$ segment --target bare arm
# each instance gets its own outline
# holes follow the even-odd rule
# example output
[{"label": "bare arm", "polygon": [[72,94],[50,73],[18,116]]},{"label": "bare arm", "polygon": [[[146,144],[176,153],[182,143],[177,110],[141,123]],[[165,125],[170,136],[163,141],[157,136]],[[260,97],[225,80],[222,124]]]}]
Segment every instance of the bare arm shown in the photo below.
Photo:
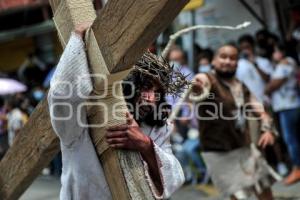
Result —
[{"label": "bare arm", "polygon": [[147,163],[149,170],[149,172],[153,182],[155,185],[157,189],[159,197],[160,196],[162,196],[163,192],[163,186],[162,181],[160,177],[160,174],[158,164],[157,164],[158,162],[156,158],[155,150],[154,149],[154,145],[153,141],[149,138],[151,142],[149,146],[142,152],[141,153],[143,160]]},{"label": "bare arm", "polygon": [[263,148],[264,148],[268,145],[273,145],[275,141],[275,139],[274,135],[277,135],[276,129],[274,127],[272,118],[269,116],[265,110],[263,105],[257,100],[253,94],[251,94],[250,101],[251,106],[256,116],[260,119],[261,123],[261,125],[260,130],[262,134],[257,144]]},{"label": "bare arm", "polygon": [[286,78],[281,78],[283,79],[272,79],[267,85],[265,89],[265,94],[270,95],[275,91],[281,87],[287,80]]},{"label": "bare arm", "polygon": [[285,84],[288,79],[292,76],[294,71],[293,64],[288,61],[288,59],[284,59],[277,65],[271,80],[270,81],[267,85],[265,91],[266,94],[269,95],[280,88],[283,84]]},{"label": "bare arm", "polygon": [[[160,136],[156,139],[151,138],[145,135],[133,119],[129,119],[128,124],[114,127],[110,127],[107,132],[106,138],[109,145],[113,148],[117,148],[133,150],[140,152],[141,156],[143,159],[148,172],[150,176],[149,179],[151,188],[157,198],[161,198],[162,196],[165,198],[169,198],[172,193],[176,190],[182,185],[184,181],[184,177],[181,166],[178,161],[172,153],[170,141],[170,137],[172,130],[171,126],[162,127],[159,132]],[[156,187],[152,187],[153,184]]]},{"label": "bare arm", "polygon": [[261,78],[266,82],[268,82],[270,79],[270,75],[266,74],[263,70],[260,69],[256,62],[255,62],[252,64],[256,67],[255,68],[258,72]]},{"label": "bare arm", "polygon": [[163,193],[163,186],[160,177],[159,169],[157,163],[158,163],[156,157],[154,149],[154,144],[151,138],[144,134],[137,123],[132,117],[131,114],[127,113],[127,124],[108,128],[106,138],[109,145],[113,148],[118,148],[139,151],[143,159],[147,164],[149,169],[149,173],[154,184],[158,192],[158,194],[160,197]]},{"label": "bare arm", "polygon": [[270,79],[270,75],[266,73],[266,72],[261,69],[256,60],[256,56],[254,54],[250,54],[252,55],[249,55],[248,61],[251,62],[257,71],[260,77],[266,82],[268,82]]}]

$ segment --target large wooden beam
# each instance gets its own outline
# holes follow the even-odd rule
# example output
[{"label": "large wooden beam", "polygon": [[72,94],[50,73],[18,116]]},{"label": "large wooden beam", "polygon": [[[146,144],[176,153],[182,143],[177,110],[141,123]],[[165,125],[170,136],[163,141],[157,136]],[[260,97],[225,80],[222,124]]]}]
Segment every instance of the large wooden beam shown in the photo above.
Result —
[{"label": "large wooden beam", "polygon": [[[124,1],[114,0],[109,0],[106,6],[102,9],[93,26],[93,30],[95,33],[96,38],[105,60],[108,67],[111,72],[117,72],[126,68],[130,68],[135,62],[142,55],[145,50],[155,39],[173,20],[184,6],[189,0],[128,0]],[[114,15],[110,14],[114,11]]]},{"label": "large wooden beam", "polygon": [[54,133],[51,126],[48,109],[48,104],[46,100],[43,100],[35,109],[30,118],[26,126],[22,130],[12,146],[1,161],[0,166],[0,200],[17,200],[39,174],[44,167],[47,166],[54,157],[60,151],[59,140]]},{"label": "large wooden beam", "polygon": [[[126,1],[110,0],[107,4],[94,23],[93,28],[99,46],[101,50],[110,72],[116,72],[128,68],[141,56],[143,52],[148,46],[158,35],[173,19],[184,5],[189,1],[187,0],[149,0],[146,2],[142,0],[130,0]],[[45,98],[37,107],[26,126],[22,129],[15,142],[3,159],[0,164],[0,199],[5,200],[16,200],[25,191],[42,169],[52,160],[54,156],[59,150],[59,143],[51,127],[47,103]]]},{"label": "large wooden beam", "polygon": [[[127,0],[125,4],[117,0],[110,0],[96,19],[92,27],[97,43],[99,47],[105,63],[110,73],[119,72],[127,69],[131,67],[160,32],[162,32],[175,17],[188,1],[182,0],[175,3],[171,0],[148,0],[146,4],[144,0]],[[103,153],[103,143],[97,143],[97,137],[104,134],[105,128],[91,128],[91,134],[92,138],[95,143],[97,152],[101,160],[105,174],[107,180],[114,199],[134,199],[153,200],[150,188],[144,177],[143,165],[137,152],[126,152],[109,149]],[[113,125],[122,123],[122,120],[116,121],[110,117],[108,123]],[[97,122],[97,119],[101,118],[100,114],[95,114],[93,119],[90,119],[91,122]],[[125,105],[125,101],[120,99],[117,103]],[[114,8],[114,15],[110,16],[111,8]],[[91,66],[97,69],[93,71],[99,72],[97,66]],[[96,105],[92,110],[97,110]],[[90,58],[91,61],[96,58]]]}]

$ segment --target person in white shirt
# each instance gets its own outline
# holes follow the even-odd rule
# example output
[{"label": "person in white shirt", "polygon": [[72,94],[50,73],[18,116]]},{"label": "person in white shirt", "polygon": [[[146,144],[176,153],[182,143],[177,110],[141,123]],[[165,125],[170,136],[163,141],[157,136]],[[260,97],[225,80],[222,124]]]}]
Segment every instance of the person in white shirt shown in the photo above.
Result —
[{"label": "person in white shirt", "polygon": [[[186,155],[184,154],[184,150],[182,145],[187,138],[187,132],[188,134],[190,120],[189,115],[189,106],[187,105],[182,105],[179,114],[179,119],[174,120],[175,126],[174,130],[174,134],[172,134],[172,139],[177,136],[177,137],[182,139],[181,144],[178,143],[177,146],[181,148],[175,148],[173,151],[176,156],[180,162],[182,167],[183,167],[185,173],[186,181],[189,182],[192,178],[191,168],[189,164],[186,160]],[[175,46],[170,50],[167,59],[172,67],[173,66],[175,71],[178,71],[185,75],[189,81],[194,77],[194,73],[193,72],[188,66],[186,63],[186,57],[184,52],[180,47],[176,46]],[[179,97],[183,94],[179,94],[178,96],[171,95],[167,95],[166,99],[169,104],[173,107],[176,105],[180,98]],[[173,80],[176,80],[175,76]]]},{"label": "person in white shirt", "polygon": [[[186,76],[187,80],[191,81],[193,79],[194,75],[193,71],[187,66],[184,51],[180,48],[176,46],[170,50],[167,61],[168,60],[171,66],[173,66],[175,71],[179,71],[180,72],[184,75]],[[167,98],[167,102],[172,106],[174,106],[178,100],[178,98],[173,96],[174,95],[169,95],[165,98]]]},{"label": "person in white shirt", "polygon": [[244,83],[260,102],[263,103],[265,99],[264,96],[264,90],[267,83],[273,70],[272,63],[268,59],[255,55],[255,43],[253,37],[249,35],[245,35],[239,38],[239,43],[240,53],[241,57],[238,62],[238,66],[236,76],[242,83]]},{"label": "person in white shirt", "polygon": [[285,46],[280,45],[275,48],[273,55],[273,59],[276,64],[275,72],[272,74],[270,83],[266,87],[265,93],[271,96],[272,100],[272,107],[274,111],[278,113],[283,137],[285,142],[291,159],[294,166],[292,171],[283,182],[287,185],[292,184],[300,180],[300,147],[298,127],[300,120],[300,101],[299,92],[297,87],[296,72],[296,65],[294,60],[285,56]]},{"label": "person in white shirt", "polygon": [[[77,26],[74,33],[72,33],[68,43],[60,59],[50,83],[50,89],[48,95],[48,102],[50,110],[51,124],[60,141],[63,165],[61,180],[62,185],[60,195],[60,200],[111,200],[112,196],[105,178],[102,166],[98,159],[96,151],[91,139],[88,128],[80,125],[87,123],[87,112],[85,107],[80,106],[85,100],[78,93],[79,90],[83,96],[88,96],[93,89],[92,81],[90,78],[88,65],[83,38],[86,29],[90,26],[88,22]],[[132,118],[133,113],[127,113],[127,124],[108,128],[105,139],[111,148],[126,149],[139,152],[145,167],[145,177],[151,189],[155,199],[169,198],[173,192],[179,188],[184,182],[184,177],[181,166],[171,151],[170,139],[170,135],[172,131],[172,124],[164,120],[160,120],[161,124],[154,120],[150,122],[157,122],[155,125],[147,123],[150,121],[145,120],[153,115],[154,110],[144,109],[143,105],[136,108],[140,118]],[[145,77],[141,70],[137,69],[132,71],[129,76],[133,76],[144,77],[142,82],[137,83],[141,91],[135,91],[135,100],[138,106],[142,102],[146,101],[151,107],[159,103],[155,95],[158,91],[163,101],[163,93],[160,93],[167,81],[162,83],[154,81],[151,77]],[[73,114],[70,114],[70,110],[73,110]],[[142,88],[147,85],[149,88]],[[73,86],[71,91],[69,86]]]},{"label": "person in white shirt", "polygon": [[213,71],[213,67],[211,63],[214,55],[213,51],[210,49],[204,49],[204,51],[203,49],[199,55],[198,64],[198,73],[207,73],[211,71],[212,69]]},{"label": "person in white shirt", "polygon": [[7,109],[8,107],[7,120],[8,138],[8,142],[9,146],[12,146],[13,142],[14,142],[15,138],[20,131],[22,127],[23,127],[25,123],[25,118],[24,120],[23,114],[20,108],[21,104],[21,100],[19,99],[15,96],[11,96],[8,100],[8,104]]},{"label": "person in white shirt", "polygon": [[[236,76],[238,80],[242,82],[250,91],[259,102],[265,105],[268,105],[270,100],[264,93],[264,91],[266,84],[269,80],[271,74],[273,70],[273,67],[270,61],[267,59],[256,55],[255,48],[255,43],[254,38],[250,35],[244,35],[240,37],[238,41],[240,53],[240,58],[238,61],[238,67],[236,72]],[[252,142],[257,142],[259,138],[259,122],[256,120],[249,120],[250,134]],[[281,161],[278,166],[284,166]],[[280,157],[277,155],[276,153],[276,157]],[[276,148],[276,145],[273,147]]]}]

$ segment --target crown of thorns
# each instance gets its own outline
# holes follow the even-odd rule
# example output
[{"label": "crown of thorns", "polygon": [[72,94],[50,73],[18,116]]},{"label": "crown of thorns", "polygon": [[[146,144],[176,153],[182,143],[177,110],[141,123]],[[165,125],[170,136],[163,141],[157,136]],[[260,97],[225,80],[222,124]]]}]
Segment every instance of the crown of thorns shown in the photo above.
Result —
[{"label": "crown of thorns", "polygon": [[190,83],[187,79],[188,74],[186,76],[178,70],[174,70],[174,66],[171,66],[166,60],[161,57],[159,57],[149,52],[146,52],[138,62],[136,63],[132,72],[135,73],[135,72],[139,72],[144,75],[150,77],[159,83],[164,90],[169,94],[176,96],[178,96],[183,90],[187,88]]}]

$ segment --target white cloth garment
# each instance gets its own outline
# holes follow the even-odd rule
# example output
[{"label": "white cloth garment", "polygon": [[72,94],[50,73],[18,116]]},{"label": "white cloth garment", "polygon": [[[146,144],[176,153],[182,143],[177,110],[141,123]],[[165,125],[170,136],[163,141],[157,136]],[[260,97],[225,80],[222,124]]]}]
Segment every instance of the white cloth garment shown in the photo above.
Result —
[{"label": "white cloth garment", "polygon": [[272,93],[272,107],[275,112],[298,108],[300,107],[300,101],[299,94],[297,90],[296,69],[294,64],[293,61],[289,60],[289,64],[278,64],[276,67],[274,72],[271,77],[273,79],[287,79],[287,81],[278,89]]},{"label": "white cloth garment", "polygon": [[250,144],[252,145],[239,148],[231,151],[225,152],[203,152],[202,155],[212,179],[213,183],[218,189],[224,197],[234,196],[238,199],[247,199],[256,192],[261,193],[263,189],[271,187],[274,181],[279,181],[282,179],[268,164],[254,144]]},{"label": "white cloth garment", "polygon": [[[89,74],[87,60],[82,39],[73,32],[61,58],[51,81],[48,96],[48,101],[51,117],[51,122],[55,133],[59,136],[62,154],[63,165],[61,181],[62,185],[60,195],[60,200],[108,200],[112,199],[111,193],[105,178],[102,166],[99,161],[94,147],[87,129],[81,126],[78,122],[79,118],[83,124],[87,123],[87,115],[85,107],[79,107],[86,101],[79,97],[77,91],[80,90],[83,95],[88,96],[92,90],[92,83],[90,78],[88,78]],[[163,183],[163,198],[167,198],[184,183],[184,178],[181,166],[175,157],[172,153],[169,139],[172,127],[169,123],[162,127],[149,127],[143,124],[141,127],[145,134],[149,135],[153,142],[161,178]],[[77,80],[81,77],[86,77],[78,81]],[[156,194],[157,199],[162,198]],[[155,189],[152,188],[154,193]]]},{"label": "white cloth garment", "polygon": [[[255,67],[251,62],[246,59],[240,59],[238,62],[238,66],[236,74],[237,79],[241,81],[243,83],[249,88],[250,92],[254,94],[257,99],[262,103],[264,99],[264,92],[266,84]],[[254,61],[258,64],[257,65],[262,71],[268,75],[271,75],[273,71],[273,67],[271,63],[268,59],[260,57],[256,57]]]},{"label": "white cloth garment", "polygon": [[21,110],[17,108],[16,108],[9,112],[7,116],[8,120],[8,126],[7,124],[8,132],[8,142],[9,146],[12,146],[14,140],[16,136],[17,131],[21,129],[22,128],[24,124]]}]

